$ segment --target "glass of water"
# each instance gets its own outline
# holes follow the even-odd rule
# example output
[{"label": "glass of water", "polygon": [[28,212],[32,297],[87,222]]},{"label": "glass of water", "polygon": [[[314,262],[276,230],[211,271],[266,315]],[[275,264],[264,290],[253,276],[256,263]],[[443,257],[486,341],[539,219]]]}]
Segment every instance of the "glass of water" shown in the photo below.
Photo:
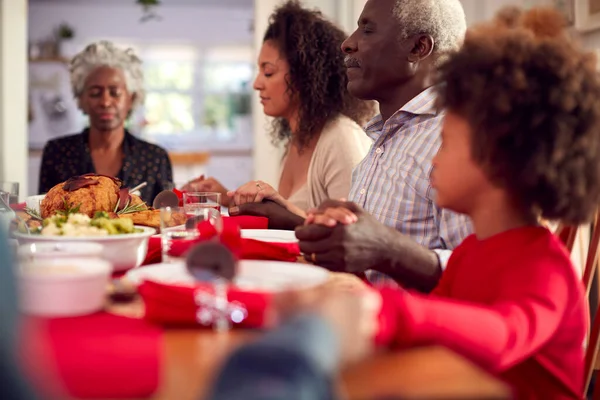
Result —
[{"label": "glass of water", "polygon": [[4,201],[8,204],[17,204],[19,199],[19,182],[6,182],[0,181],[0,195]]},{"label": "glass of water", "polygon": [[167,263],[172,262],[174,258],[171,254],[171,250],[174,246],[174,242],[192,241],[201,239],[200,232],[197,228],[198,224],[206,221],[212,225],[218,235],[223,231],[223,224],[221,216],[219,212],[213,209],[196,209],[192,212],[184,207],[162,207],[160,211],[161,234],[162,256],[163,262]]},{"label": "glass of water", "polygon": [[221,209],[221,193],[215,192],[183,192],[183,203],[185,208],[189,210],[193,213],[195,210],[204,209],[214,209],[220,213]]}]

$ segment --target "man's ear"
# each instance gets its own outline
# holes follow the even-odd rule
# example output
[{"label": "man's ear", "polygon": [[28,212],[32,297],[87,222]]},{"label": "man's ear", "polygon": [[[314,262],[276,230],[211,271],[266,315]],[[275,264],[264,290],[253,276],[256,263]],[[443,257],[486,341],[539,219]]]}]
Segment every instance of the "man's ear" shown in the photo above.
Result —
[{"label": "man's ear", "polygon": [[408,55],[408,62],[418,62],[428,57],[433,53],[435,42],[431,35],[419,35],[414,37],[414,45],[409,54]]}]

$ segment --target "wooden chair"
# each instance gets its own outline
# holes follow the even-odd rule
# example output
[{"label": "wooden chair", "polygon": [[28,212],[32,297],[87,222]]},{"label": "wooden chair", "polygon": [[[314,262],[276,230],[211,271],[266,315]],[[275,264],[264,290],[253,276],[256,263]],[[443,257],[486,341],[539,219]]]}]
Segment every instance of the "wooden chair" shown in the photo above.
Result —
[{"label": "wooden chair", "polygon": [[[593,225],[589,248],[587,254],[585,267],[583,275],[583,281],[590,307],[596,311],[592,313],[593,321],[588,340],[585,358],[585,375],[584,398],[587,393],[592,378],[598,369],[597,364],[598,352],[600,345],[600,316],[598,312],[598,302],[597,295],[591,292],[592,282],[597,278],[598,260],[600,244],[600,212],[598,212]],[[593,397],[594,400],[600,400],[600,382],[597,382],[594,388]]]},{"label": "wooden chair", "polygon": [[573,248],[577,234],[578,230],[577,226],[566,225],[560,224],[555,233],[560,239],[567,249],[569,253],[572,253]]}]

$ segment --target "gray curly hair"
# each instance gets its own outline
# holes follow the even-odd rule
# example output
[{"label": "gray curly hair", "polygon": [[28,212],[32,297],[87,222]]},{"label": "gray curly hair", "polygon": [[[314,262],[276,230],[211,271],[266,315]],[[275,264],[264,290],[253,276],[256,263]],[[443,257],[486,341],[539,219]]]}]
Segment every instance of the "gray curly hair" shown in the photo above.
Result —
[{"label": "gray curly hair", "polygon": [[106,41],[101,41],[89,45],[72,59],[70,65],[70,73],[72,89],[74,96],[78,101],[83,93],[88,76],[96,69],[105,66],[122,70],[124,74],[128,91],[133,95],[135,95],[132,103],[132,110],[143,103],[145,95],[142,65],[142,61],[135,55],[132,49],[121,49],[115,46],[112,42]]},{"label": "gray curly hair", "polygon": [[398,21],[401,28],[400,34],[402,39],[419,34],[427,34],[431,35],[435,42],[434,53],[438,58],[438,63],[443,61],[443,57],[444,53],[455,51],[459,49],[463,42],[467,28],[465,13],[459,0],[396,0],[393,12]]}]

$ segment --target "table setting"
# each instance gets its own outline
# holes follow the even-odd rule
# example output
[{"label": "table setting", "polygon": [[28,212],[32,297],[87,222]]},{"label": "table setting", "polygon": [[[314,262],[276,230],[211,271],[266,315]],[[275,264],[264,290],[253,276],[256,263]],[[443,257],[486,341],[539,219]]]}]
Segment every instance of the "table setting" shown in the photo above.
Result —
[{"label": "table setting", "polygon": [[[61,235],[50,235],[48,217],[38,220],[33,217],[47,209],[49,195],[26,199],[26,204],[12,204],[11,208],[30,225],[25,231],[21,221],[13,221],[13,238],[20,243],[15,253],[20,263],[17,276],[24,317],[23,364],[30,375],[61,398],[93,399],[116,398],[188,399],[203,398],[224,359],[233,349],[277,325],[272,313],[274,299],[282,292],[312,290],[340,279],[351,288],[365,285],[360,279],[331,272],[301,260],[300,251],[293,231],[269,230],[267,218],[222,215],[211,193],[183,193],[175,189],[157,197],[152,206],[137,205],[135,218],[117,213],[122,204],[136,203],[135,197],[118,189],[105,209],[87,209],[88,217],[72,222],[74,205],[65,200],[59,207]],[[456,356],[442,351],[437,360],[447,358],[449,365],[465,363],[465,382],[476,376],[481,386],[470,391],[476,395],[488,393],[493,398],[505,398],[506,387]],[[127,221],[132,230],[122,233],[74,236],[82,226],[113,230],[115,221]],[[86,180],[102,180],[94,175],[77,178],[78,201],[84,202],[78,210],[85,209],[85,191],[97,190],[106,183],[92,184]],[[356,385],[355,369],[349,369],[350,381],[340,378],[348,388]],[[42,368],[37,363],[42,354],[52,361],[52,367]],[[184,375],[193,381],[178,385]],[[345,392],[349,398],[365,398],[353,396],[354,389]],[[397,390],[382,384],[382,391]],[[59,381],[58,387],[49,384],[50,380]],[[440,349],[429,349],[437,354]]]}]

